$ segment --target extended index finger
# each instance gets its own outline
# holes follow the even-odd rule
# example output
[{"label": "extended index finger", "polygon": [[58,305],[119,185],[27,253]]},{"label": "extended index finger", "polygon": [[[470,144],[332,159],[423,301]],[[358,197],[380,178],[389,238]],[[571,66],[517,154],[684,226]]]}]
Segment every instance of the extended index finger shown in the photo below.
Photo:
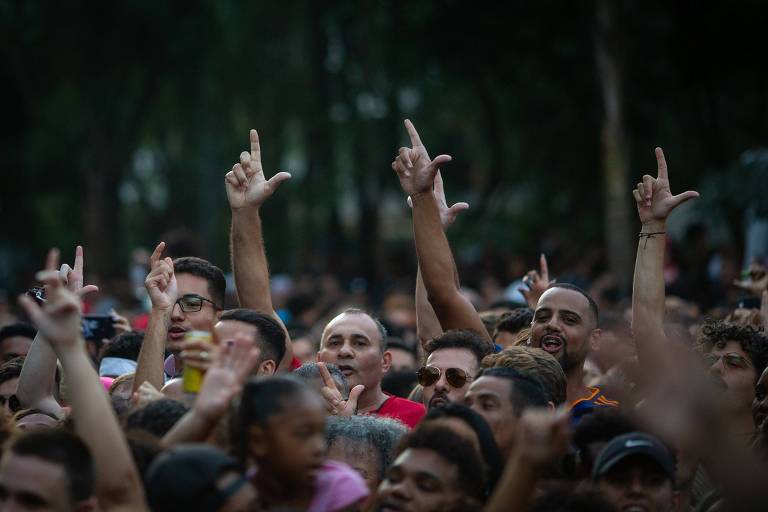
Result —
[{"label": "extended index finger", "polygon": [[540,256],[540,265],[541,275],[542,279],[547,283],[545,284],[549,284],[549,278],[548,265],[546,257],[543,253]]},{"label": "extended index finger", "polygon": [[46,261],[45,270],[56,271],[59,265],[59,250],[56,248],[51,248],[47,255]]},{"label": "extended index finger", "polygon": [[416,129],[412,122],[408,118],[404,122],[407,131],[411,141],[412,147],[423,146],[422,142]]},{"label": "extended index finger", "polygon": [[664,153],[661,147],[655,148],[655,152],[657,163],[658,175],[658,179],[668,179],[667,165]]},{"label": "extended index finger", "polygon": [[324,363],[318,362],[318,367],[325,386],[334,390],[338,390],[337,389],[335,382],[331,376],[330,373]]},{"label": "extended index finger", "polygon": [[255,163],[257,171],[261,171],[261,155],[260,144],[258,134],[255,129],[250,129],[250,150],[251,160]]},{"label": "extended index finger", "polygon": [[82,246],[78,245],[76,248],[74,264],[74,269],[73,267],[74,272],[82,274],[83,268],[83,261],[84,259]]},{"label": "extended index finger", "polygon": [[165,248],[165,242],[160,242],[156,247],[151,256],[150,257],[150,261],[152,266],[159,261],[162,254]]}]

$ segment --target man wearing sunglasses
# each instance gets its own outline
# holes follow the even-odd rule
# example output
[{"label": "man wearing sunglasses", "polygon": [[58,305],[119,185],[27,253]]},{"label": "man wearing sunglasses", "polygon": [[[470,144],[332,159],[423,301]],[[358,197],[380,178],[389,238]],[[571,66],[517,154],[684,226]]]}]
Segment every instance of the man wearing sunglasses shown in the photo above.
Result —
[{"label": "man wearing sunglasses", "polygon": [[463,403],[464,396],[470,384],[479,371],[481,359],[490,353],[491,347],[487,340],[473,331],[467,330],[452,330],[444,333],[428,342],[425,346],[427,357],[426,363],[418,372],[418,380],[423,389],[422,395],[423,403],[428,409],[447,402],[454,402]]},{"label": "man wearing sunglasses", "polygon": [[226,284],[224,274],[218,267],[203,259],[195,257],[183,257],[174,259],[161,257],[166,243],[160,242],[151,256],[151,269],[144,283],[152,303],[144,339],[137,364],[133,387],[135,392],[145,380],[160,390],[163,386],[165,377],[175,377],[182,372],[182,360],[171,355],[163,364],[163,354],[167,343],[181,342],[187,332],[195,330],[209,331],[220,315],[225,294]]}]

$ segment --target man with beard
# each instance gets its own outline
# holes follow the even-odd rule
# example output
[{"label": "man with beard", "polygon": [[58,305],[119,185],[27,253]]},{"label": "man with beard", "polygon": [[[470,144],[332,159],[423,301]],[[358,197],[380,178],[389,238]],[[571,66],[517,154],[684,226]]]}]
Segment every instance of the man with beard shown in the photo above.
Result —
[{"label": "man with beard", "polygon": [[[350,385],[349,401],[356,401],[357,412],[371,414],[398,419],[410,427],[414,427],[423,417],[425,410],[422,405],[409,400],[384,393],[381,388],[381,380],[391,365],[391,356],[386,349],[386,331],[380,322],[364,311],[357,309],[348,309],[331,320],[323,331],[320,348],[317,356],[318,362],[335,364],[342,372]],[[342,402],[343,398],[339,394],[337,400]]]},{"label": "man with beard", "polygon": [[598,327],[598,311],[596,303],[586,292],[574,285],[563,283],[554,283],[540,297],[533,318],[529,340],[531,346],[542,349],[556,358],[562,367],[567,379],[566,399],[577,417],[594,407],[618,405],[604,397],[600,388],[585,386],[584,363],[589,352],[590,344],[596,341],[601,333]]},{"label": "man with beard", "polygon": [[[402,190],[411,198],[415,244],[419,266],[429,301],[443,330],[470,329],[491,342],[481,318],[470,301],[461,294],[455,274],[455,265],[440,217],[440,208],[432,192],[440,166],[451,161],[450,155],[439,155],[433,159],[430,158],[413,124],[407,119],[405,125],[412,144],[411,148],[401,147],[392,167],[398,177]],[[593,300],[584,292],[576,287],[559,284],[546,291],[540,299],[532,325],[531,343],[536,347],[541,347],[559,359],[568,378],[567,398],[572,404],[589,409],[597,405],[616,405],[604,397],[599,389],[586,387],[583,381],[584,374],[583,367],[591,339],[600,335],[597,325],[597,308]],[[545,335],[545,346],[540,342]]]},{"label": "man with beard", "polygon": [[490,344],[482,337],[470,330],[453,330],[445,333],[429,341],[425,346],[427,357],[426,363],[418,372],[418,380],[423,389],[422,394],[423,403],[430,409],[435,406],[449,402],[462,403],[468,388],[480,369],[480,362],[490,351]]}]

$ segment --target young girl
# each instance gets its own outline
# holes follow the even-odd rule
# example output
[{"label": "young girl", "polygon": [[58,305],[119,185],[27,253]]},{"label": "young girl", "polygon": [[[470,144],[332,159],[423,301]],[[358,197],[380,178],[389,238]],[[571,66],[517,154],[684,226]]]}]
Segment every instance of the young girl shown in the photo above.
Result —
[{"label": "young girl", "polygon": [[256,465],[250,476],[258,490],[259,500],[264,510],[292,508],[314,512],[327,512],[343,510],[356,510],[368,494],[368,489],[361,477],[347,465],[326,459],[325,410],[321,397],[299,379],[287,375],[251,380],[244,386],[235,424],[237,430],[235,439],[244,463]]}]

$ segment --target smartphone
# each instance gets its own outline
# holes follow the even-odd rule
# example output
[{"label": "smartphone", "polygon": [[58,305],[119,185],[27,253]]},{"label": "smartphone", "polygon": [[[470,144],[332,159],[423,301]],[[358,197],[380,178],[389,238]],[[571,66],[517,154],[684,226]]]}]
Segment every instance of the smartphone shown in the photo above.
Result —
[{"label": "smartphone", "polygon": [[108,315],[84,315],[82,319],[82,330],[84,338],[87,340],[101,341],[103,339],[110,339],[115,336],[116,333],[113,318]]}]

